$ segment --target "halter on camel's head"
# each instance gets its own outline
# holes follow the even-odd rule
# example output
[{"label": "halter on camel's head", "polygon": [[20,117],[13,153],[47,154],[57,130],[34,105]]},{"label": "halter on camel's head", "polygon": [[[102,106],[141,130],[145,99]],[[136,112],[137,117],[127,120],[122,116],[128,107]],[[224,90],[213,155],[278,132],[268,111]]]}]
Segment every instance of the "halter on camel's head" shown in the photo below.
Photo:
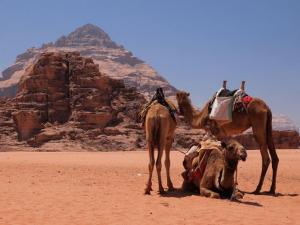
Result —
[{"label": "halter on camel's head", "polygon": [[239,160],[245,161],[247,157],[247,153],[246,150],[243,145],[242,145],[237,141],[233,139],[229,139],[229,140],[225,142],[227,143],[223,142],[221,144],[223,148],[223,151],[225,158],[226,159],[237,162]]}]

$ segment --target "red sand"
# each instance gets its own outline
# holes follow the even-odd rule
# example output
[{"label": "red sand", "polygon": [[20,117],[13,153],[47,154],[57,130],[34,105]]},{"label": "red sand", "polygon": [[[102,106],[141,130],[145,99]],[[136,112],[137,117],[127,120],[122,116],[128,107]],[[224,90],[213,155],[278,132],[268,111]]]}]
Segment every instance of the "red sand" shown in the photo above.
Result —
[{"label": "red sand", "polygon": [[[153,179],[153,194],[149,196],[142,195],[147,178],[147,168],[148,156],[147,152],[111,152],[107,153],[77,152],[60,153],[12,152],[0,153],[0,224],[11,225],[25,224],[38,225],[44,224],[55,225],[70,224],[74,225],[111,224],[239,224],[273,224],[300,224],[300,171],[300,150],[278,150],[280,159],[277,189],[279,197],[246,194],[241,203],[206,198],[195,195],[189,195],[185,196],[179,193],[174,193],[162,197],[157,194],[157,180],[156,171]],[[241,162],[239,166],[239,189],[246,191],[253,191],[257,184],[261,168],[260,151],[249,151],[249,157],[245,163]],[[182,170],[182,155],[177,152],[171,152],[171,173],[175,187],[180,187],[182,180],[180,174]],[[266,178],[263,190],[268,190],[270,185],[270,170]],[[163,183],[166,187],[165,175]]]}]

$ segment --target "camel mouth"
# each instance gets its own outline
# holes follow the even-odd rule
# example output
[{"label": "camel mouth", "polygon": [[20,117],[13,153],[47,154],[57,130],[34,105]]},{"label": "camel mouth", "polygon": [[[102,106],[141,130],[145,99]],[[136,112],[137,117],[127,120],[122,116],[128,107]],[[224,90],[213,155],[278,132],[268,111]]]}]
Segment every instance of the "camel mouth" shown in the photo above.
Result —
[{"label": "camel mouth", "polygon": [[240,158],[242,161],[246,161],[247,155],[248,154],[242,154],[241,156],[240,154]]}]

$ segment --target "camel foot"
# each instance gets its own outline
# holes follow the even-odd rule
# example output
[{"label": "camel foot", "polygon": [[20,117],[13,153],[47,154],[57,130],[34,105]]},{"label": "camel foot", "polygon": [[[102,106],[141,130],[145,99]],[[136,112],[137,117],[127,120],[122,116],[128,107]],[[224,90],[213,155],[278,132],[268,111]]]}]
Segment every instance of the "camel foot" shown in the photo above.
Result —
[{"label": "camel foot", "polygon": [[272,189],[272,187],[268,193],[271,195],[276,195],[275,189]]},{"label": "camel foot", "polygon": [[217,193],[212,193],[210,196],[210,198],[220,199],[220,195]]},{"label": "camel foot", "polygon": [[145,195],[150,195],[152,190],[152,188],[150,187],[146,187],[145,191],[144,192]]},{"label": "camel foot", "polygon": [[151,194],[149,190],[145,190],[144,194],[146,195],[150,195]]},{"label": "camel foot", "polygon": [[243,199],[244,194],[242,192],[238,191],[234,192],[236,193],[233,193],[230,199],[231,201],[235,201],[241,199]]},{"label": "camel foot", "polygon": [[256,190],[252,192],[249,193],[252,194],[259,195],[260,193],[261,188],[256,188]]},{"label": "camel foot", "polygon": [[168,190],[168,192],[174,192],[176,189],[173,187],[169,187]]},{"label": "camel foot", "polygon": [[175,189],[173,185],[174,184],[172,184],[168,186],[168,191],[171,191],[169,192],[175,191]]},{"label": "camel foot", "polygon": [[159,194],[162,195],[166,194],[166,191],[162,188],[159,189]]}]

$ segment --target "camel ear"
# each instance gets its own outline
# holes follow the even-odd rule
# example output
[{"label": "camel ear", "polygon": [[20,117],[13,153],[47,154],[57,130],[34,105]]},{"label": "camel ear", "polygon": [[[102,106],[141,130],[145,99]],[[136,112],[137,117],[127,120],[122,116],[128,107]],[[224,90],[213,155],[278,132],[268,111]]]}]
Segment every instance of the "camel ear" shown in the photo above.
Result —
[{"label": "camel ear", "polygon": [[190,96],[190,93],[188,91],[187,96]]},{"label": "camel ear", "polygon": [[227,144],[226,143],[222,141],[221,144],[222,148],[226,148],[227,146]]}]

